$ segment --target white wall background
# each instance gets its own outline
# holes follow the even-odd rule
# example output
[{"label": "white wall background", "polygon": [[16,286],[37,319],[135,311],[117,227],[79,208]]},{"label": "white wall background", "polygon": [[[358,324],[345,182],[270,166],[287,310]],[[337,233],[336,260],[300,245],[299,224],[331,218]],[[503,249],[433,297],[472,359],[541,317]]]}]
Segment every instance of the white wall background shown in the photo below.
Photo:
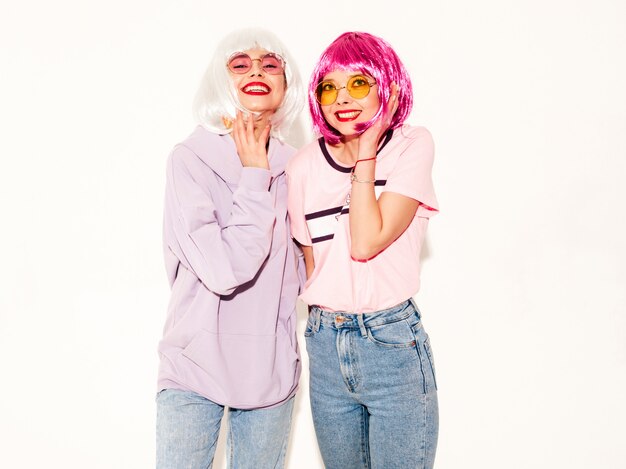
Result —
[{"label": "white wall background", "polygon": [[[168,291],[161,256],[161,219],[165,159],[172,146],[194,129],[189,107],[215,42],[231,29],[254,24],[272,29],[289,44],[305,78],[322,49],[345,30],[365,30],[388,39],[404,60],[414,79],[416,106],[409,122],[429,126],[437,145],[434,176],[442,211],[431,223],[419,302],[434,345],[440,391],[441,432],[437,460],[438,469],[626,468],[626,297],[626,226],[624,214],[626,163],[626,4],[620,0],[479,0],[322,2],[250,1],[225,2],[148,0],[95,2],[62,0],[3,2],[0,17],[0,208],[2,253],[0,271],[0,466],[7,468],[148,468],[154,466],[156,347],[164,320]],[[293,469],[321,468],[313,434],[304,375],[295,416],[288,466]],[[305,114],[293,143],[301,144],[310,138]]]}]

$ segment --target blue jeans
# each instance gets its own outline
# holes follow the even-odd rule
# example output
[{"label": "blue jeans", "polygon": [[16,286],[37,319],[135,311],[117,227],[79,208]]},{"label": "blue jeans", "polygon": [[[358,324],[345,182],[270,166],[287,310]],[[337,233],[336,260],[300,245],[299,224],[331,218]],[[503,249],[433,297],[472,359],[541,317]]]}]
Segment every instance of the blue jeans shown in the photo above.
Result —
[{"label": "blue jeans", "polygon": [[[212,467],[224,407],[192,392],[172,389],[166,389],[157,394],[157,426],[156,430],[157,448],[156,469],[203,469]],[[227,443],[227,450],[228,467],[235,469],[264,469],[283,468],[291,422],[294,398],[279,406],[267,409],[244,410],[228,409],[229,429]]]},{"label": "blue jeans", "polygon": [[310,399],[316,434],[326,469],[374,468],[379,469],[405,468],[433,468],[438,432],[438,406],[435,373],[429,339],[422,325],[419,312],[413,301],[409,300],[387,310],[363,314],[333,313],[312,305],[305,332],[306,344],[310,362]]}]

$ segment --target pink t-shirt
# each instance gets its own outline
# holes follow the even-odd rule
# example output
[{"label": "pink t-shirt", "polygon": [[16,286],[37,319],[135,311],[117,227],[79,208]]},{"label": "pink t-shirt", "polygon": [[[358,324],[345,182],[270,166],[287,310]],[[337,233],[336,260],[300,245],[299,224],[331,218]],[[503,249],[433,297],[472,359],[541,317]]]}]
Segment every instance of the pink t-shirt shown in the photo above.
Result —
[{"label": "pink t-shirt", "polygon": [[380,254],[365,262],[353,260],[350,255],[349,202],[351,168],[334,161],[323,139],[311,143],[300,150],[287,166],[288,206],[293,237],[302,244],[313,247],[315,268],[300,297],[306,304],[319,306],[328,310],[361,313],[372,312],[388,308],[408,299],[418,292],[420,284],[420,253],[429,218],[439,211],[431,177],[434,151],[432,137],[426,128],[406,125],[387,134],[378,153],[375,175],[375,189],[377,197],[384,191],[391,191],[420,201],[416,215],[404,233]]}]

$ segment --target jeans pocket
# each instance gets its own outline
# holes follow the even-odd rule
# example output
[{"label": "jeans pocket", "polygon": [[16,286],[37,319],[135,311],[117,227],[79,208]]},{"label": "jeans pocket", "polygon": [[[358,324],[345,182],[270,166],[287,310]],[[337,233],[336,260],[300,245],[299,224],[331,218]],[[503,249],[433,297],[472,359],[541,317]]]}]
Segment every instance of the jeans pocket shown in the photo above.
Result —
[{"label": "jeans pocket", "polygon": [[409,348],[415,346],[415,337],[411,327],[407,319],[402,319],[402,320],[390,323],[374,326],[368,328],[368,337],[374,344],[385,347],[400,348]]},{"label": "jeans pocket", "polygon": [[307,338],[312,337],[314,334],[314,329],[313,331],[314,325],[314,321],[313,316],[309,313],[307,320],[305,329],[304,333],[304,337]]},{"label": "jeans pocket", "polygon": [[433,382],[435,387],[436,390],[438,388],[437,387],[435,367],[432,350],[429,337],[426,333],[426,338],[424,342],[424,346],[432,375]]}]

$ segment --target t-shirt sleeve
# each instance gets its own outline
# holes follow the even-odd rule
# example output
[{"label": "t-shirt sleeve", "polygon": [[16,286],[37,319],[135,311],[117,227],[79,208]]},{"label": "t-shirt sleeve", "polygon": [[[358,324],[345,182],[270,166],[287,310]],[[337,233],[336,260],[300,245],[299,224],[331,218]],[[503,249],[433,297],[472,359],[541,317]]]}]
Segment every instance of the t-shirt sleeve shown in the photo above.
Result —
[{"label": "t-shirt sleeve", "polygon": [[431,133],[426,129],[421,127],[414,130],[408,137],[410,142],[398,158],[397,162],[387,180],[384,191],[394,192],[414,199],[420,202],[416,216],[429,218],[439,212],[439,207],[436,197],[432,180],[432,168],[434,156],[434,145]]},{"label": "t-shirt sleeve", "polygon": [[310,246],[312,243],[305,218],[304,205],[304,196],[306,187],[304,175],[300,162],[297,158],[292,158],[287,166],[286,171],[288,190],[288,212],[290,221],[291,235],[296,240],[302,245]]}]

